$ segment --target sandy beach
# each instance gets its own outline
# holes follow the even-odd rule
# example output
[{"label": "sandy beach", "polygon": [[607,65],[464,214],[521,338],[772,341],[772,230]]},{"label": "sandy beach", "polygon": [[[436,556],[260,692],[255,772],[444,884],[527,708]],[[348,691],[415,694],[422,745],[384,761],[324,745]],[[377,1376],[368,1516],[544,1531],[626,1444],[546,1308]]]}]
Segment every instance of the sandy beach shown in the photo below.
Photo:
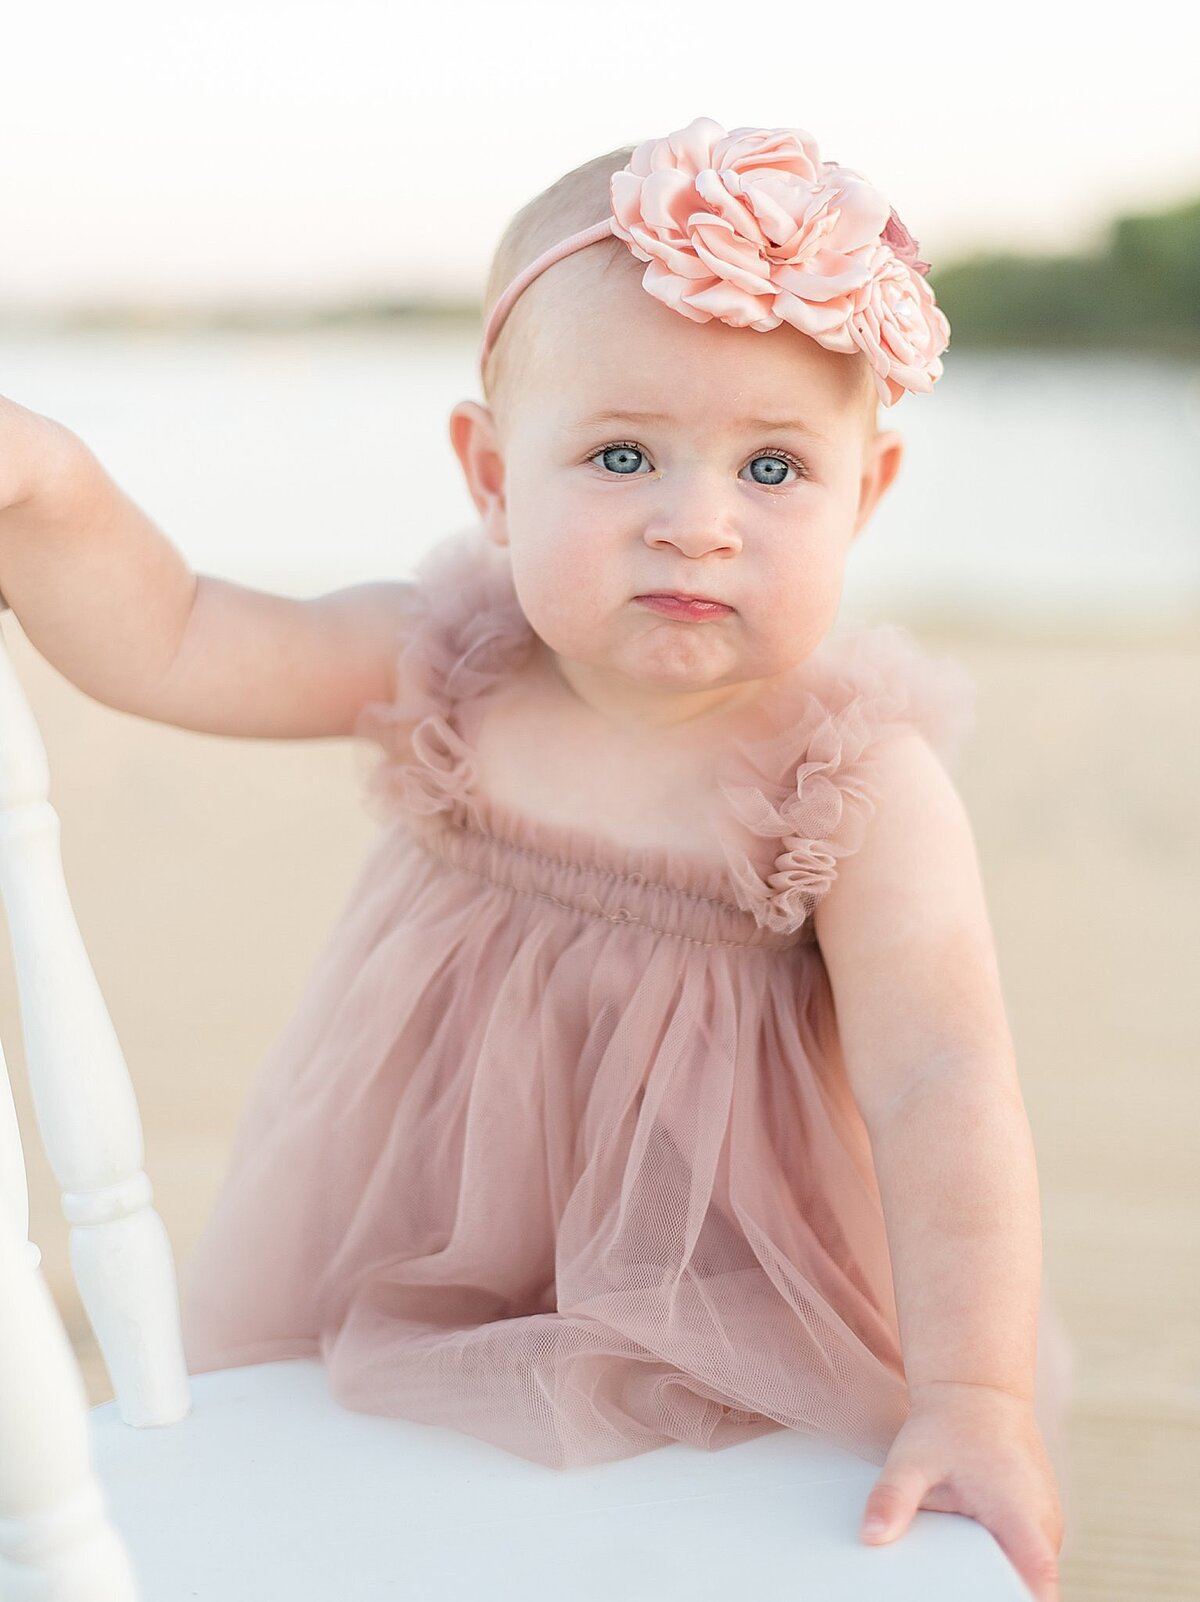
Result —
[{"label": "sandy beach", "polygon": [[[1200,637],[1035,640],[969,637],[930,627],[916,630],[927,647],[959,658],[979,685],[979,722],[955,775],[974,824],[1041,1177],[1047,1278],[1077,1350],[1070,1434],[1074,1523],[1064,1566],[1064,1602],[1180,1602],[1200,1596],[1200,1542],[1193,1507],[1200,1470],[1200,1169],[1195,1158],[1200,1089],[1194,992],[1195,911],[1200,884],[1200,748],[1193,725],[1200,694]],[[144,1121],[147,1168],[179,1262],[184,1262],[217,1191],[242,1100],[261,1059],[291,1012],[377,827],[360,802],[363,747],[352,742],[241,742],[152,725],[89,701],[32,650],[10,612],[2,631],[47,743],[68,884],[81,930],[129,1064]],[[113,1394],[74,1293],[56,1184],[40,1146],[28,1092],[7,930],[0,932],[0,1031],[12,1075],[29,1168],[32,1231],[96,1404]]]}]

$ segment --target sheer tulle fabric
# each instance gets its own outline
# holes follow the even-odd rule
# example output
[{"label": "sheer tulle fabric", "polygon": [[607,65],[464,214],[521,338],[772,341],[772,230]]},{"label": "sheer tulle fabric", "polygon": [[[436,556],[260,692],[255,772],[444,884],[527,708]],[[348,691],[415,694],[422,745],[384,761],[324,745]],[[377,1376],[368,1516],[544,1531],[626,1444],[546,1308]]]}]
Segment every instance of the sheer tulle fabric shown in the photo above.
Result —
[{"label": "sheer tulle fabric", "polygon": [[[809,915],[842,856],[860,843],[874,806],[871,747],[889,727],[920,727],[948,760],[972,722],[973,685],[956,662],[928,658],[902,629],[886,624],[833,639],[758,704],[722,755],[715,813],[728,861],[721,867],[658,849],[634,849],[520,815],[479,790],[470,742],[489,687],[520,666],[532,638],[497,554],[474,531],[438,545],[411,586],[395,701],[364,708],[358,731],[370,742],[369,801],[384,824],[296,1011],[259,1073],[238,1132],[225,1185],[184,1278],[184,1342],[192,1372],[308,1353],[324,1359],[333,1393],[346,1407],[456,1427],[544,1465],[565,1467],[620,1458],[676,1441],[713,1449],[783,1426],[821,1434],[879,1463],[908,1410],[883,1216],[866,1133],[844,1075],[831,992]],[[1044,1305],[1039,1405],[1048,1437],[1059,1429],[1068,1359],[1060,1328]]]}]

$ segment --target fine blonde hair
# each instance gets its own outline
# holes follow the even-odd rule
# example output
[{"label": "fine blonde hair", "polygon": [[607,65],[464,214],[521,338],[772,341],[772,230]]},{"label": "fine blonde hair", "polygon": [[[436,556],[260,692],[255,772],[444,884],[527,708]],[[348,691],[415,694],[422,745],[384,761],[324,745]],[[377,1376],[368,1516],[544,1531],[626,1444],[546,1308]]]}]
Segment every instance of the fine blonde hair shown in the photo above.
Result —
[{"label": "fine blonde hair", "polygon": [[[522,207],[509,222],[495,250],[485,287],[483,310],[484,321],[506,286],[535,258],[558,241],[599,221],[610,211],[610,176],[628,163],[635,147],[625,146],[596,157],[567,172]],[[495,411],[501,409],[504,398],[517,387],[530,351],[531,339],[517,337],[523,326],[527,295],[521,295],[513,307],[491,351],[483,373],[484,396]],[[627,252],[627,245],[614,239],[589,246],[589,251]]]}]

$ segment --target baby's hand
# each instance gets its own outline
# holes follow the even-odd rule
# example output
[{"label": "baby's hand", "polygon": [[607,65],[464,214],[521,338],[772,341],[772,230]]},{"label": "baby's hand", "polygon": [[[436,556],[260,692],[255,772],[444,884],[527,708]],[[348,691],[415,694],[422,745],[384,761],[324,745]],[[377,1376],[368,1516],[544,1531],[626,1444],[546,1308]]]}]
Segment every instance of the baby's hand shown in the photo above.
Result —
[{"label": "baby's hand", "polygon": [[874,1543],[895,1539],[907,1529],[917,1508],[967,1514],[988,1527],[1038,1602],[1059,1602],[1058,1555],[1062,1547],[1064,1520],[1054,1476],[1030,1402],[989,1386],[954,1382],[935,1382],[913,1388],[910,1414],[898,1432],[865,1507],[862,1537]]}]

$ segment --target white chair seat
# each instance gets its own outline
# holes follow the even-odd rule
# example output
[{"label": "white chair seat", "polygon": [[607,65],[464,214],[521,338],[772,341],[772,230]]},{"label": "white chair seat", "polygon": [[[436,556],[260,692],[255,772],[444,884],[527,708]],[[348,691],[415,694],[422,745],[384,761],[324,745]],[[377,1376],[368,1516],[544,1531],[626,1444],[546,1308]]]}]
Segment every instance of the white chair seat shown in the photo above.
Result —
[{"label": "white chair seat", "polygon": [[857,1538],[863,1506],[878,1472],[874,1465],[786,1429],[713,1453],[679,1444],[611,1463],[567,1470],[550,1469],[448,1428],[349,1412],[332,1399],[319,1361],[301,1359],[192,1376],[193,1411],[170,1427],[133,1429],[122,1422],[113,1402],[90,1410],[94,1466],[148,1602],[298,1602],[335,1597],[367,1602],[513,1598],[513,1602],[686,1602],[809,1598],[845,1602],[1029,1602],[1026,1591],[991,1535],[976,1520],[921,1510],[900,1542],[872,1549]]}]

